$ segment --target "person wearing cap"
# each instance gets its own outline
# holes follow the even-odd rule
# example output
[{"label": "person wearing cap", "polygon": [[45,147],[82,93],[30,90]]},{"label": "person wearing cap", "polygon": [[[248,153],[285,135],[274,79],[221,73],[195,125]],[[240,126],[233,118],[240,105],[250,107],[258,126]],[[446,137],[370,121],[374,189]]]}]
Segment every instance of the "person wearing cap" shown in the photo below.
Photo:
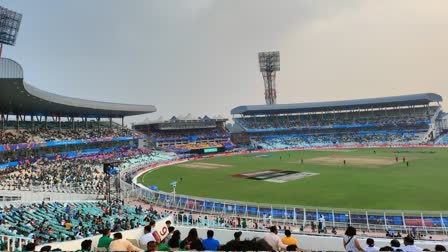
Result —
[{"label": "person wearing cap", "polygon": [[277,234],[278,234],[278,231],[276,226],[271,226],[270,228],[270,232],[264,235],[263,238],[272,248],[274,251],[285,250],[286,250],[287,246],[288,245],[283,244],[280,238]]}]

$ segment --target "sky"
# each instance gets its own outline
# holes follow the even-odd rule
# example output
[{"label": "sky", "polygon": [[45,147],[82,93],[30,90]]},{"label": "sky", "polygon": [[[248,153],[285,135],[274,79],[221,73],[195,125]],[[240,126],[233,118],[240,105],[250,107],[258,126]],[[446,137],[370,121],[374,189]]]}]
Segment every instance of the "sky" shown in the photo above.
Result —
[{"label": "sky", "polygon": [[154,119],[160,116],[167,117],[187,114],[231,117],[230,109],[242,105],[265,104],[263,81],[258,64],[258,51],[280,51],[280,70],[277,74],[277,103],[294,103],[367,98],[431,92],[438,93],[448,100],[448,72],[446,68],[448,61],[448,1],[386,0],[342,0],[338,1],[310,0],[279,1],[265,0],[94,0],[0,0],[0,5],[23,14],[19,35],[15,47],[4,47],[2,57],[12,58],[23,66],[25,79],[30,84],[46,91],[79,98],[113,102],[156,105],[157,113],[126,118],[126,123],[139,122],[146,118]]}]

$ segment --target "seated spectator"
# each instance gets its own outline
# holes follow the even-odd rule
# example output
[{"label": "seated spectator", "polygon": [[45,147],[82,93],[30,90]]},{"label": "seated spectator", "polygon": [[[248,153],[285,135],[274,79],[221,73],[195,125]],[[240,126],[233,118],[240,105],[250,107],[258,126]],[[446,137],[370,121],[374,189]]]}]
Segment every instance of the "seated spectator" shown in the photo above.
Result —
[{"label": "seated spectator", "polygon": [[172,226],[169,226],[168,228],[168,232],[169,232],[167,236],[164,238],[163,243],[166,245],[168,245],[169,241],[171,238],[175,230],[176,229]]},{"label": "seated spectator", "polygon": [[207,239],[202,240],[202,244],[205,250],[210,251],[216,251],[219,247],[220,244],[219,241],[213,238],[214,234],[214,231],[212,230],[208,230],[207,233]]},{"label": "seated spectator", "polygon": [[152,241],[156,241],[156,240],[151,232],[151,225],[146,225],[144,228],[144,234],[140,239],[140,244],[148,244],[148,242]]},{"label": "seated spectator", "polygon": [[394,239],[390,241],[391,247],[395,250],[400,249],[401,244],[400,243],[397,239]]},{"label": "seated spectator", "polygon": [[149,241],[147,244],[147,248],[146,252],[150,252],[159,251],[158,248],[156,241]]},{"label": "seated spectator", "polygon": [[270,228],[270,232],[264,235],[263,238],[275,251],[284,250],[287,248],[287,245],[283,244],[280,238],[277,234],[278,234],[278,231],[276,226],[271,226]]},{"label": "seated spectator", "polygon": [[113,235],[114,239],[110,244],[109,247],[109,251],[140,251],[141,249],[135,246],[130,242],[128,240],[124,240],[121,233],[116,233]]},{"label": "seated spectator", "polygon": [[299,246],[298,243],[297,239],[291,236],[291,231],[288,229],[286,229],[284,233],[285,233],[285,237],[282,238],[281,241],[283,244],[288,245],[295,245],[297,247]]},{"label": "seated spectator", "polygon": [[103,236],[101,237],[100,238],[98,242],[98,247],[109,249],[110,242],[111,243],[114,240],[110,237],[111,233],[110,229],[105,229],[103,232]]},{"label": "seated spectator", "polygon": [[435,251],[447,251],[445,247],[442,245],[439,244],[435,246]]},{"label": "seated spectator", "polygon": [[86,240],[84,240],[81,244],[81,252],[87,252],[91,251],[92,241],[93,240],[88,239]]},{"label": "seated spectator", "polygon": [[173,250],[178,250],[180,248],[181,240],[181,234],[179,230],[175,230],[171,238],[168,242],[168,246]]},{"label": "seated spectator", "polygon": [[366,241],[367,247],[366,245],[365,251],[368,252],[379,251],[379,248],[375,246],[374,241],[372,238],[368,238]]},{"label": "seated spectator", "polygon": [[423,249],[419,247],[414,245],[414,239],[412,237],[408,236],[407,236],[403,238],[404,247],[400,248],[405,252],[422,251]]},{"label": "seated spectator", "polygon": [[392,247],[388,246],[383,246],[385,247],[382,247],[378,250],[381,251],[395,251]]},{"label": "seated spectator", "polygon": [[259,239],[255,238],[251,240],[237,241],[233,240],[224,245],[219,248],[220,251],[271,251],[275,250],[263,239]]},{"label": "seated spectator", "polygon": [[194,250],[203,251],[204,249],[201,239],[198,236],[197,230],[196,228],[192,228],[189,232],[187,237],[181,242],[180,247],[182,249],[190,250]]}]

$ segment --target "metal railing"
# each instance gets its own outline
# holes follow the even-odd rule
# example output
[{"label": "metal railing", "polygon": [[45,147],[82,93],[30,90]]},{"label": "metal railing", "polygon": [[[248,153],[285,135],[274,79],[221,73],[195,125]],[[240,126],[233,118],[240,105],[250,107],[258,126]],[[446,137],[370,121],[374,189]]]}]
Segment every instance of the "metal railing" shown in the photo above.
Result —
[{"label": "metal railing", "polygon": [[121,172],[138,173],[131,184],[121,180],[122,187],[125,191],[125,195],[137,197],[151,202],[162,207],[176,209],[180,211],[197,213],[204,215],[235,217],[239,217],[265,224],[273,223],[290,226],[308,227],[314,224],[318,228],[319,220],[323,215],[326,227],[345,228],[349,225],[370,232],[388,232],[426,236],[436,234],[447,234],[448,216],[448,211],[418,211],[396,210],[352,209],[300,206],[256,203],[219,199],[211,199],[151,190],[141,185],[136,183],[136,178],[147,170],[179,162],[184,162],[187,160],[177,160],[159,165],[150,162],[128,167]]}]

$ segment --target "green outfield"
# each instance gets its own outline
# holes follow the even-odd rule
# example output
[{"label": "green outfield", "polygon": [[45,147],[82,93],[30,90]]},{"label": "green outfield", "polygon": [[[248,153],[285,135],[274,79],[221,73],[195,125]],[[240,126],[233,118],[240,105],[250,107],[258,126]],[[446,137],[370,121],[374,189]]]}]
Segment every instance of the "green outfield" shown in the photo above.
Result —
[{"label": "green outfield", "polygon": [[[391,148],[389,149],[365,149],[275,152],[259,154],[238,155],[205,159],[164,167],[144,174],[138,178],[138,182],[148,186],[156,185],[163,191],[171,192],[170,182],[177,181],[177,193],[202,197],[264,203],[327,207],[369,209],[432,210],[448,210],[448,149],[436,148]],[[300,176],[309,173],[313,176]],[[410,165],[403,161],[403,156]]]}]

